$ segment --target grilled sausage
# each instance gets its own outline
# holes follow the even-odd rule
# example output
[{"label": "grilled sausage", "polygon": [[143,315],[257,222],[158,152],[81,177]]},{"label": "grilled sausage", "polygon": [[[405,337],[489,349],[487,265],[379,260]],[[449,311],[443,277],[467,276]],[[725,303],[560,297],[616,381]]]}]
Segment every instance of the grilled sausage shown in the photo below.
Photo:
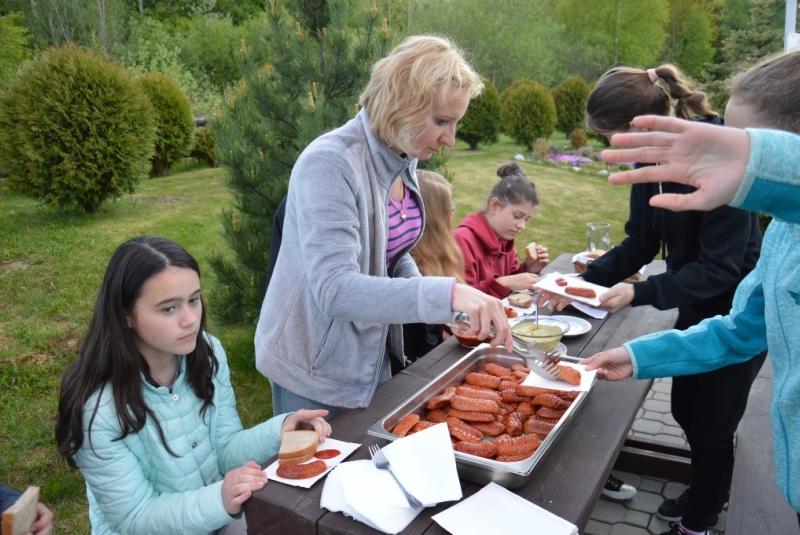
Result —
[{"label": "grilled sausage", "polygon": [[459,410],[468,411],[475,411],[496,414],[500,412],[499,404],[493,400],[472,398],[458,395],[454,395],[450,402],[451,407]]},{"label": "grilled sausage", "polygon": [[391,432],[399,437],[404,437],[411,429],[414,425],[420,421],[420,416],[414,413],[410,413],[403,417],[395,426]]},{"label": "grilled sausage", "polygon": [[326,463],[321,460],[316,460],[312,462],[303,464],[286,464],[280,465],[277,469],[277,475],[282,478],[295,480],[302,479],[311,478],[323,473],[327,468]]}]

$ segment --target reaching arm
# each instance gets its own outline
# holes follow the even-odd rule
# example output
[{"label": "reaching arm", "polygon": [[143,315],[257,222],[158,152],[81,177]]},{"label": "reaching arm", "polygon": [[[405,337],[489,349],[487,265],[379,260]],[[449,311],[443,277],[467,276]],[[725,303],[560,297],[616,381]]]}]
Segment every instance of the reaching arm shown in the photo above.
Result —
[{"label": "reaching arm", "polygon": [[747,210],[765,212],[789,222],[800,223],[800,211],[796,209],[800,195],[800,137],[788,132],[754,129],[740,130],[661,116],[642,116],[634,119],[632,125],[649,131],[636,133],[616,134],[612,139],[612,143],[624,149],[603,151],[601,158],[607,162],[616,163],[632,161],[662,164],[614,174],[608,180],[613,184],[624,184],[671,181],[691,185],[697,189],[691,194],[666,194],[653,197],[650,202],[652,206],[678,211],[689,210],[709,210],[727,203]]}]

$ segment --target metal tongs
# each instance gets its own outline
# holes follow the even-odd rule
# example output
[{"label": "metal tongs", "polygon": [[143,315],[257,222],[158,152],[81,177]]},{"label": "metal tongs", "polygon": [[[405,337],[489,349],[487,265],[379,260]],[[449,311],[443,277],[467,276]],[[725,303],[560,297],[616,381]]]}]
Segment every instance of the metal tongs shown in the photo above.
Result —
[{"label": "metal tongs", "polygon": [[[544,351],[534,342],[518,334],[511,330],[511,336],[514,341],[513,348],[514,352],[524,360],[528,368],[541,377],[550,380],[555,380],[558,378],[557,365],[560,360],[560,355],[556,350]],[[456,312],[448,326],[454,331],[461,331],[469,328],[470,324],[469,316],[463,312]],[[497,334],[493,324],[490,328],[490,337],[494,337]],[[523,350],[518,346],[522,346]],[[536,321],[538,324],[538,317]]]},{"label": "metal tongs", "polygon": [[[558,364],[561,359],[560,354],[555,350],[544,351],[535,343],[516,333],[512,329],[511,334],[514,341],[514,352],[523,358],[528,368],[534,373],[545,379],[554,380],[558,380]],[[523,352],[518,346],[518,344],[525,348]]]}]

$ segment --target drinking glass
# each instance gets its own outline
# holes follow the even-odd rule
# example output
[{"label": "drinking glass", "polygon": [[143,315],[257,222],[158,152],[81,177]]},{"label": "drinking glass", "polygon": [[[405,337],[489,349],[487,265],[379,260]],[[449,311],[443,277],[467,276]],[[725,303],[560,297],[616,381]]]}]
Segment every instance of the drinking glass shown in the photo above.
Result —
[{"label": "drinking glass", "polygon": [[610,249],[611,238],[610,237],[610,224],[603,222],[591,222],[587,224],[587,243],[586,250],[591,251],[599,249],[606,251]]}]

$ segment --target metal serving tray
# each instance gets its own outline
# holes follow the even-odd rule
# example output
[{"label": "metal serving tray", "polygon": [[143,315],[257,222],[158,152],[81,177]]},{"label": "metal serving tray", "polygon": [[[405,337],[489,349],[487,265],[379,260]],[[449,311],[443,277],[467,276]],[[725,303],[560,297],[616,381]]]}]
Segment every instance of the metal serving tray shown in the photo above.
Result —
[{"label": "metal serving tray", "polygon": [[[380,419],[367,430],[368,434],[392,441],[399,438],[390,432],[402,417],[412,412],[424,417],[427,410],[426,405],[431,398],[441,393],[446,387],[461,385],[466,374],[476,371],[489,363],[495,363],[508,367],[514,364],[523,363],[522,358],[502,348],[493,348],[486,345],[481,345],[466,355],[453,365]],[[458,473],[461,479],[483,485],[493,482],[510,489],[519,488],[528,482],[535,467],[557,441],[563,429],[569,424],[571,417],[584,402],[589,392],[584,390],[577,397],[534,454],[525,460],[512,463],[500,462],[454,451]],[[570,362],[580,362],[579,358],[564,356],[562,360]]]}]

